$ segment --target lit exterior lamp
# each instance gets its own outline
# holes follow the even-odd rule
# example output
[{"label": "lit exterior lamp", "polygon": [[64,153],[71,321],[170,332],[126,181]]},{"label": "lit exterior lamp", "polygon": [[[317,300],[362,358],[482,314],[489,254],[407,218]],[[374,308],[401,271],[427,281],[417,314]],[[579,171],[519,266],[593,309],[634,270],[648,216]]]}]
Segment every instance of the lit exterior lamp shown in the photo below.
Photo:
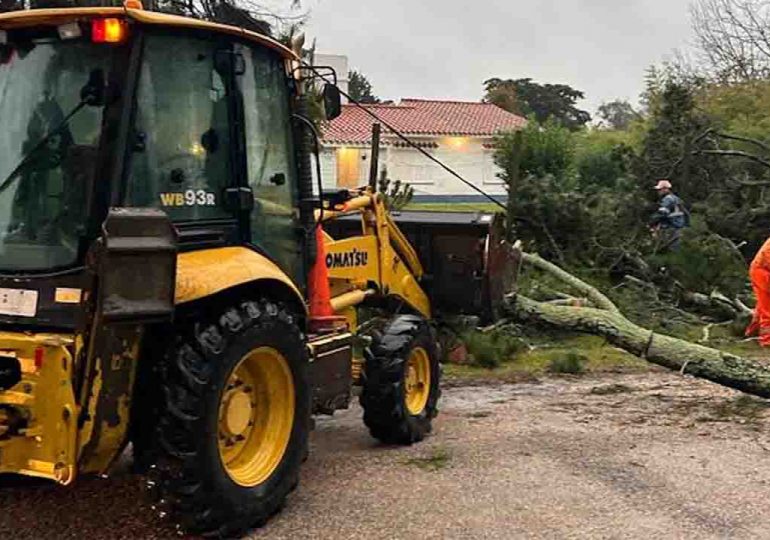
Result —
[{"label": "lit exterior lamp", "polygon": [[466,148],[468,143],[468,137],[450,137],[446,139],[446,144],[450,147],[455,150],[462,150]]}]

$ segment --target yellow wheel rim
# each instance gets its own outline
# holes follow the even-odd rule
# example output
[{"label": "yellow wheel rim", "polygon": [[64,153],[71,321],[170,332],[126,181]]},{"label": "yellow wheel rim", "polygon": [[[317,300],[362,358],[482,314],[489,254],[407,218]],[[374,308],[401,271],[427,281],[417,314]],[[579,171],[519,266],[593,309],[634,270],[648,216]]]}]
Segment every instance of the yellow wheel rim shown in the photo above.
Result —
[{"label": "yellow wheel rim", "polygon": [[239,485],[249,487],[257,486],[267,480],[279,465],[287,449],[293,426],[295,407],[294,385],[291,370],[284,356],[273,348],[263,347],[254,350],[243,357],[231,373],[222,395],[219,407],[218,438],[220,457],[225,469],[232,480]]},{"label": "yellow wheel rim", "polygon": [[430,358],[428,353],[423,347],[416,347],[411,352],[407,364],[405,376],[405,402],[407,409],[411,415],[419,415],[425,408],[427,404],[430,392],[430,381],[431,373]]}]

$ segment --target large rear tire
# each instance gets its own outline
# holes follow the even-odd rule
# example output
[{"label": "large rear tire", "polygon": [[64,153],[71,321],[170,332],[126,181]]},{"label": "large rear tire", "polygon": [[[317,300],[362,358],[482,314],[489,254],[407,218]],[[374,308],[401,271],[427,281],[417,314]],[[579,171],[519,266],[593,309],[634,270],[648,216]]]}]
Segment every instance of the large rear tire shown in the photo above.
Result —
[{"label": "large rear tire", "polygon": [[364,412],[364,421],[373,437],[387,444],[411,444],[422,440],[432,430],[432,421],[438,413],[439,388],[441,369],[435,334],[428,323],[420,316],[402,315],[391,320],[380,335],[376,336],[366,352],[364,389],[360,399]]},{"label": "large rear tire", "polygon": [[282,507],[288,494],[298,483],[300,466],[307,447],[310,412],[310,392],[307,377],[307,355],[302,333],[291,314],[281,306],[268,302],[246,302],[239,306],[226,309],[213,325],[195,324],[181,333],[165,358],[161,371],[164,398],[156,434],[159,445],[159,458],[151,476],[161,512],[172,519],[181,532],[230,538],[262,524]]}]

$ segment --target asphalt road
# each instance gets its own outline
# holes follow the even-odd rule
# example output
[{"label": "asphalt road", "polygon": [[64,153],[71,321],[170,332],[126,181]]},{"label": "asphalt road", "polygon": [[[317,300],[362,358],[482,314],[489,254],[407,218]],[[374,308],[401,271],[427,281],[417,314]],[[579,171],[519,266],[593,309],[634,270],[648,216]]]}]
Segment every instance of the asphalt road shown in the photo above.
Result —
[{"label": "asphalt road", "polygon": [[[358,407],[329,419],[319,420],[299,490],[292,495],[284,511],[263,528],[252,532],[250,538],[296,539],[531,538],[770,538],[770,413],[764,403],[740,399],[732,391],[673,374],[653,373],[551,381],[540,384],[448,387],[433,437],[410,448],[383,447],[372,440],[361,423]],[[6,480],[0,495],[0,538],[176,538],[153,519],[151,510],[141,504],[141,480],[121,470],[108,479],[88,479],[70,490],[42,484],[15,486]]]}]

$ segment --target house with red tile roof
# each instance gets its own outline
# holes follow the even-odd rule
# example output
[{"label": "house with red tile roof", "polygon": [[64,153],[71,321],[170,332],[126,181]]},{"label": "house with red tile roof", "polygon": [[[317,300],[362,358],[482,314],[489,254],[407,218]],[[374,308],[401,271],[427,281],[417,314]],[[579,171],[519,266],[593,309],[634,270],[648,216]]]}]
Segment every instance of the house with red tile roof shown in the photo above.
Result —
[{"label": "house with red tile roof", "polygon": [[[503,133],[521,129],[526,123],[525,119],[488,103],[419,99],[409,98],[397,103],[372,104],[364,106],[434,156],[452,168],[469,181],[493,195],[505,195],[504,185],[497,176],[498,170],[493,159],[495,137]],[[357,187],[367,183],[370,169],[372,123],[376,122],[367,112],[354,105],[343,105],[341,116],[323,126],[322,172],[325,188]],[[416,198],[425,200],[448,198],[473,200],[477,194],[399,138],[383,125],[380,150],[380,169],[386,168],[389,179],[410,183],[415,190]]]}]

